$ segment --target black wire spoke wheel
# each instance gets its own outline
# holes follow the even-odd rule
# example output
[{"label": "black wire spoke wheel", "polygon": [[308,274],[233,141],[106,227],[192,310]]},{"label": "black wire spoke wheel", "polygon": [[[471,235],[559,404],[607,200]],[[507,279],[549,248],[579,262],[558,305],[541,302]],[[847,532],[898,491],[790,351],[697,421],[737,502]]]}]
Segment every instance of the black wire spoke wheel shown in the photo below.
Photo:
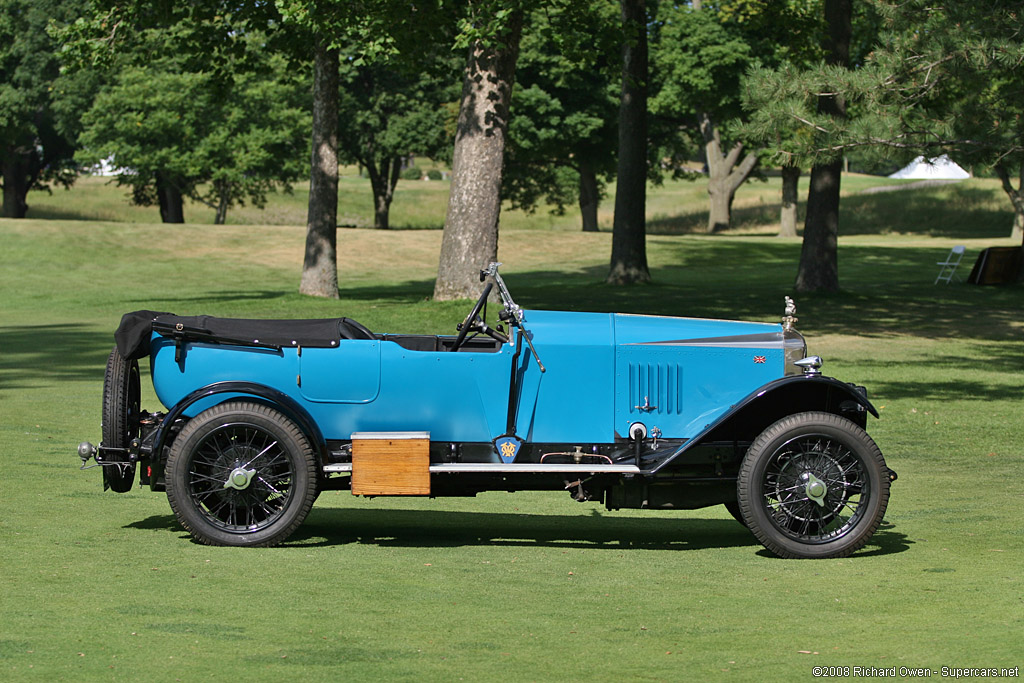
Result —
[{"label": "black wire spoke wheel", "polygon": [[863,489],[864,467],[849,448],[823,434],[812,434],[791,439],[774,453],[765,468],[763,498],[775,524],[784,533],[796,539],[807,542],[823,542],[842,536],[854,525],[861,514]]},{"label": "black wire spoke wheel", "polygon": [[303,522],[316,496],[315,459],[309,441],[291,420],[268,406],[252,403],[226,403],[205,411],[189,421],[175,440],[167,461],[169,501],[180,523],[199,541],[210,545],[267,546],[282,542]]},{"label": "black wire spoke wheel", "polygon": [[[104,381],[102,416],[102,443],[108,447],[126,449],[134,438],[140,435],[140,418],[141,386],[138,361],[123,358],[116,347],[109,354]],[[125,457],[124,461],[102,466],[104,484],[116,492],[122,493],[130,490],[133,485],[136,466]]]},{"label": "black wire spoke wheel", "polygon": [[750,447],[741,467],[737,487],[740,512],[747,525],[767,548],[781,557],[821,558],[846,556],[864,546],[881,522],[888,502],[889,482],[883,458],[877,446],[863,429],[846,419],[829,413],[802,413],[779,420],[763,432]]}]

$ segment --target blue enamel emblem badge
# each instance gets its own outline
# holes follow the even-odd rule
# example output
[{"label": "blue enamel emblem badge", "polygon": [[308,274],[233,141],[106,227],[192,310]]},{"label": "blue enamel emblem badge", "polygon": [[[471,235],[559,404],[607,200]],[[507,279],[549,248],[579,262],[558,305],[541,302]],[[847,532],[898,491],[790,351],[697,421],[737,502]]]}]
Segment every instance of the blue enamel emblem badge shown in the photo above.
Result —
[{"label": "blue enamel emblem badge", "polygon": [[495,440],[494,444],[503,463],[508,464],[514,461],[521,445],[521,441],[515,437],[504,436]]}]

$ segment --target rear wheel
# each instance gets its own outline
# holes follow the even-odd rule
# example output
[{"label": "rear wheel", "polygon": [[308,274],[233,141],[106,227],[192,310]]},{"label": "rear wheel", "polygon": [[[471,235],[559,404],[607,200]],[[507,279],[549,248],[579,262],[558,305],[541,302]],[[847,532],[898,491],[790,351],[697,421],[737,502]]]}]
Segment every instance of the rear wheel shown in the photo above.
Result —
[{"label": "rear wheel", "polygon": [[[105,446],[115,448],[126,449],[134,438],[138,437],[140,432],[139,420],[141,395],[139,367],[137,360],[124,359],[116,347],[111,351],[107,364],[104,383],[102,417],[102,441]],[[125,462],[102,466],[104,484],[116,492],[127,492],[132,488],[135,474],[135,463]]]},{"label": "rear wheel", "polygon": [[317,495],[316,463],[311,445],[299,428],[280,412],[262,404],[231,402],[210,408],[189,421],[174,441],[166,462],[168,500],[177,518],[196,540],[210,545],[233,546],[272,546],[284,541],[304,521]]},{"label": "rear wheel", "polygon": [[772,552],[784,558],[831,558],[847,556],[865,545],[882,520],[889,496],[889,477],[880,450],[864,430],[847,419],[828,413],[801,413],[780,420],[766,429],[750,446],[741,466],[737,482],[737,495],[742,518],[761,543]]}]

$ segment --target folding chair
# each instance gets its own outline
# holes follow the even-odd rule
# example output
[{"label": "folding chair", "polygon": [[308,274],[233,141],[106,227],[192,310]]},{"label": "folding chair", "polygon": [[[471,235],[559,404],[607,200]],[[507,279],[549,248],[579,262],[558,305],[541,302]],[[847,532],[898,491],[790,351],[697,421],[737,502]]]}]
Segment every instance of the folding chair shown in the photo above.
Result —
[{"label": "folding chair", "polygon": [[954,277],[960,282],[960,277],[955,275],[955,271],[962,260],[965,253],[965,246],[959,245],[952,248],[945,260],[936,264],[941,267],[938,275],[933,285],[944,280],[948,285]]}]

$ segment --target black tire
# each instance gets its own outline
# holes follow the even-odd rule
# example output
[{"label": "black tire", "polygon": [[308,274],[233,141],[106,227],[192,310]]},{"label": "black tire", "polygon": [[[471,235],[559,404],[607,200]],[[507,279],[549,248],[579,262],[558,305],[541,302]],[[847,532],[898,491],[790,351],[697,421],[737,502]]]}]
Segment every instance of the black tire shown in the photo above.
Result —
[{"label": "black tire", "polygon": [[847,556],[864,546],[882,521],[888,501],[890,480],[881,452],[865,431],[851,421],[830,413],[810,412],[789,416],[768,427],[751,445],[742,463],[737,482],[737,494],[741,515],[747,526],[767,549],[783,558],[835,558]]},{"label": "black tire", "polygon": [[731,501],[723,504],[724,506],[733,518],[742,525],[746,526],[746,523],[743,517],[738,501]]},{"label": "black tire", "polygon": [[[124,359],[115,346],[109,355],[104,382],[102,417],[102,441],[105,446],[116,448],[127,448],[131,442],[140,432],[139,422],[141,393],[138,361]],[[126,462],[106,465],[101,468],[105,485],[116,492],[122,493],[130,490],[133,486],[136,467],[134,463]]]},{"label": "black tire", "polygon": [[166,485],[169,502],[179,522],[199,542],[218,546],[273,546],[286,540],[305,519],[317,495],[317,478],[315,457],[308,439],[296,425],[281,413],[265,405],[245,402],[229,402],[208,409],[189,421],[171,446],[166,465]]}]

